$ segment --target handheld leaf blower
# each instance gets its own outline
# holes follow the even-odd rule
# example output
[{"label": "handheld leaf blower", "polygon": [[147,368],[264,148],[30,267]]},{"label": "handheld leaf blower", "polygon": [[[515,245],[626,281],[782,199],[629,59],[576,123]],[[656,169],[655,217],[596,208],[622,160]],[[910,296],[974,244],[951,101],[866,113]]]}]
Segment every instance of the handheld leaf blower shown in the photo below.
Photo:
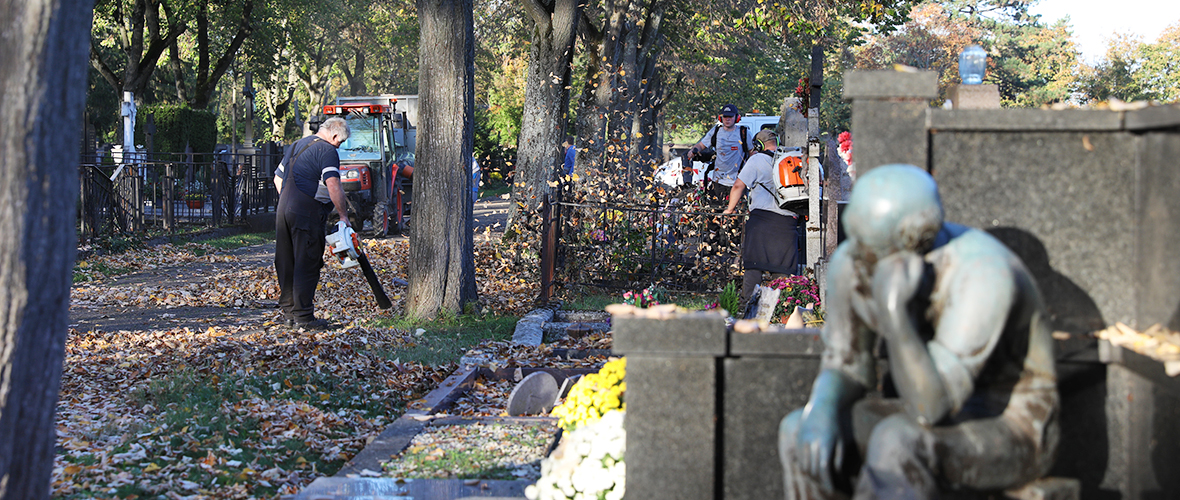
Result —
[{"label": "handheld leaf blower", "polygon": [[392,307],[391,303],[360,245],[358,236],[352,228],[348,227],[344,221],[339,221],[335,232],[327,235],[325,239],[331,253],[339,259],[343,268],[347,269],[359,265],[363,272],[373,292],[378,305],[382,309],[388,309]]}]

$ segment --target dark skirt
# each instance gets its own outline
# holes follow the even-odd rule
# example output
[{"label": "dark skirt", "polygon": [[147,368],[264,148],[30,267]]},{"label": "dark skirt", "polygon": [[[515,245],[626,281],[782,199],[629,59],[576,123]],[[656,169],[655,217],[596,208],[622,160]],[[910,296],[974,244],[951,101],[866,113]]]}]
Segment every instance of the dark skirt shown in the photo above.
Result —
[{"label": "dark skirt", "polygon": [[775,273],[790,274],[797,274],[797,236],[796,219],[764,210],[751,210],[745,225],[745,233],[742,245],[743,268],[748,270],[753,269]]}]

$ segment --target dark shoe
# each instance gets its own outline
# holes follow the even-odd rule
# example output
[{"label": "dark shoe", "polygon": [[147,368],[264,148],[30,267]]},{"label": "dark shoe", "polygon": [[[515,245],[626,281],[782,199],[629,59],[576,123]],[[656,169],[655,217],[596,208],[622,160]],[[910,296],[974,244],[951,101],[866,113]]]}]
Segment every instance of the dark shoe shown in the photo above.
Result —
[{"label": "dark shoe", "polygon": [[324,319],[318,319],[308,322],[300,322],[296,321],[294,325],[297,328],[307,331],[325,331],[330,330],[336,326]]},{"label": "dark shoe", "polygon": [[290,327],[296,326],[296,321],[294,317],[285,313],[282,313],[279,318],[276,322],[284,325]]}]

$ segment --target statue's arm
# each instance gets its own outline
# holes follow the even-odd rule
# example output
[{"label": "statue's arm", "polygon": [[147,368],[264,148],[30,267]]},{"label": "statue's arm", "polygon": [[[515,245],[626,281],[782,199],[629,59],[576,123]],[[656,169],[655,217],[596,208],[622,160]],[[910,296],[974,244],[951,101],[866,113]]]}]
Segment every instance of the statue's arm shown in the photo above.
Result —
[{"label": "statue's arm", "polygon": [[908,414],[924,425],[932,425],[945,416],[951,407],[939,370],[918,331],[918,324],[910,305],[924,277],[925,263],[921,256],[911,252],[899,252],[879,261],[874,274],[873,292],[878,332],[887,340],[890,359],[890,372]]},{"label": "statue's arm", "polygon": [[1002,256],[964,254],[956,255],[957,262],[940,270],[941,308],[935,317],[935,338],[927,343],[920,337],[914,312],[907,307],[923,277],[924,264],[921,258],[913,254],[899,254],[882,260],[875,273],[874,290],[878,314],[878,332],[887,339],[891,359],[890,370],[908,413],[921,423],[933,425],[951,412],[957,411],[974,390],[974,381],[997,343],[1012,305],[1015,287],[1010,268]]},{"label": "statue's arm", "polygon": [[1019,296],[1017,278],[1005,255],[983,255],[959,266],[949,278],[948,289],[955,292],[946,303],[937,320],[934,337],[926,346],[940,376],[950,411],[957,411],[975,390],[976,379],[991,356],[1002,335],[1007,322],[1019,313],[1016,301]]}]

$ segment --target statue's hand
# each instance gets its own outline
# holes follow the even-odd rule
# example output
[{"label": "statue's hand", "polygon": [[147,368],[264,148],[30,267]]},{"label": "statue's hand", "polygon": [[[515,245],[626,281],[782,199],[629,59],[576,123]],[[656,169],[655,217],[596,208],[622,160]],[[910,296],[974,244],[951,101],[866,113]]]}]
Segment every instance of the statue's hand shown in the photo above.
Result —
[{"label": "statue's hand", "polygon": [[803,412],[797,438],[796,459],[803,473],[817,480],[822,490],[829,492],[834,491],[832,475],[842,469],[844,442],[839,430],[838,420],[834,410],[809,404]]},{"label": "statue's hand", "polygon": [[922,282],[925,265],[921,256],[912,252],[897,252],[882,259],[877,263],[874,272],[872,285],[875,314],[878,324],[886,335],[896,331],[896,321],[908,320],[907,305],[917,292]]}]

